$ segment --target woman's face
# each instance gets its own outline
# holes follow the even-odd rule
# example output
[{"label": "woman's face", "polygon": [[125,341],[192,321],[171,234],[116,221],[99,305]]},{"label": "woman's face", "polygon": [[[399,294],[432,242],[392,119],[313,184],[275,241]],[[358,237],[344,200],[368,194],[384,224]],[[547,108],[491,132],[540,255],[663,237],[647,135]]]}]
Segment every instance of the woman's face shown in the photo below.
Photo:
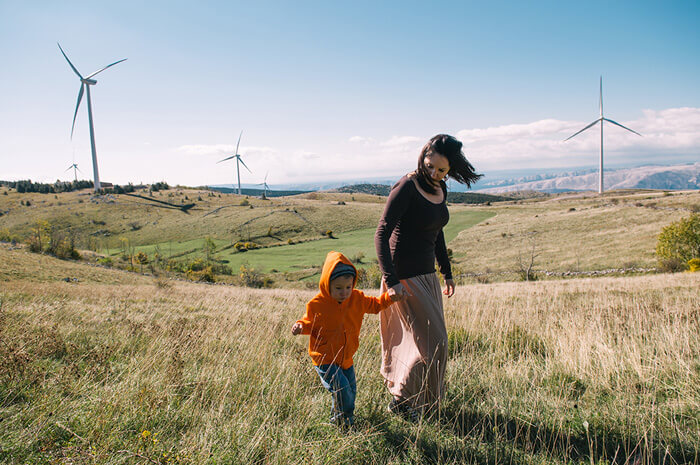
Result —
[{"label": "woman's face", "polygon": [[435,153],[434,154],[426,155],[423,161],[425,170],[429,175],[430,179],[435,185],[439,185],[439,183],[448,173],[450,168],[448,159],[445,156]]}]

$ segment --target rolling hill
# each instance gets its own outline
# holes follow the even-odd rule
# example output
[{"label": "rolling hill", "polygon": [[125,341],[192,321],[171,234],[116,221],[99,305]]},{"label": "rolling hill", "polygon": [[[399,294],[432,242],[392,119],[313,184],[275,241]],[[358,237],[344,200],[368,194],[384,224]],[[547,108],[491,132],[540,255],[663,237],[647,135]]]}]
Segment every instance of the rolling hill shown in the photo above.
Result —
[{"label": "rolling hill", "polygon": [[[641,167],[615,170],[605,170],[605,190],[626,189],[653,189],[676,190],[700,189],[700,163],[686,165],[664,166],[645,166]],[[553,177],[549,179],[530,181],[517,180],[499,181],[499,186],[479,189],[479,192],[490,193],[500,193],[531,190],[551,192],[580,191],[592,190],[597,192],[598,186],[598,174],[596,170],[585,174],[576,174]]]}]

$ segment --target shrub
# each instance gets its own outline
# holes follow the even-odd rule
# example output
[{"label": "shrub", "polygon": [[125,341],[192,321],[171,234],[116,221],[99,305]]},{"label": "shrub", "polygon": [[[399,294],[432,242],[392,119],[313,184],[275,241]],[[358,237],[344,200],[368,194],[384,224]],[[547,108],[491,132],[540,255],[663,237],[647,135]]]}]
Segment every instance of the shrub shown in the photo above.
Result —
[{"label": "shrub", "polygon": [[186,274],[188,279],[193,281],[204,282],[208,282],[212,283],[216,281],[211,266],[208,266],[203,269],[198,271],[188,270]]},{"label": "shrub", "polygon": [[109,267],[112,267],[113,263],[113,260],[109,257],[102,257],[97,260],[97,262],[98,264]]},{"label": "shrub", "polygon": [[143,265],[148,264],[149,260],[147,254],[142,251],[139,251],[134,257],[136,262],[140,265],[141,271],[142,273],[143,271]]},{"label": "shrub", "polygon": [[694,272],[699,272],[700,270],[700,258],[695,258],[688,261],[688,265],[689,271]]},{"label": "shrub", "polygon": [[249,206],[250,204],[249,200],[247,199],[242,199],[239,205],[242,206]]},{"label": "shrub", "polygon": [[243,284],[248,287],[259,288],[266,287],[270,287],[273,281],[268,277],[264,276],[248,264],[246,262],[240,266],[239,272],[240,271],[239,275],[241,279]]},{"label": "shrub", "polygon": [[1,231],[0,232],[0,242],[10,242],[14,244],[15,243],[20,242],[20,238],[17,236],[11,234],[9,230],[10,229],[5,229]]},{"label": "shrub", "polygon": [[676,264],[680,262],[683,264],[681,269],[685,269],[689,261],[696,258],[700,258],[700,214],[691,214],[689,217],[681,219],[663,228],[659,235],[656,248],[656,252],[662,269],[670,264]]},{"label": "shrub", "polygon": [[379,265],[374,265],[364,268],[357,268],[357,274],[356,287],[360,288],[364,288],[368,289],[371,288],[375,289],[380,288],[382,280],[382,274],[378,266]]},{"label": "shrub", "polygon": [[216,263],[212,263],[210,266],[213,272],[213,273],[217,274],[226,275],[232,275],[233,271],[230,266],[224,265],[226,264]]}]

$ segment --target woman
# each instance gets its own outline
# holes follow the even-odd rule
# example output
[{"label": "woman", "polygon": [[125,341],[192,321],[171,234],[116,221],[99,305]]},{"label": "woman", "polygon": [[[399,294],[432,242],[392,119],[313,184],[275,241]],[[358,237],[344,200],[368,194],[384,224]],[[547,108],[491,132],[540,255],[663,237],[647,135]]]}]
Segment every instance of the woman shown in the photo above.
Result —
[{"label": "woman", "polygon": [[469,186],[482,176],[476,173],[462,152],[462,143],[452,136],[441,134],[433,137],[423,148],[418,159],[417,169],[403,177],[393,186],[375,234],[375,244],[380,267],[383,274],[383,284],[396,302],[381,313],[382,373],[387,387],[393,398],[389,405],[389,411],[406,416],[415,421],[422,412],[437,405],[444,392],[444,376],[447,357],[447,338],[439,280],[435,271],[435,259],[445,280],[444,294],[448,297],[453,296],[455,288],[442,229],[450,219],[445,199],[447,195],[445,180],[447,176]]}]

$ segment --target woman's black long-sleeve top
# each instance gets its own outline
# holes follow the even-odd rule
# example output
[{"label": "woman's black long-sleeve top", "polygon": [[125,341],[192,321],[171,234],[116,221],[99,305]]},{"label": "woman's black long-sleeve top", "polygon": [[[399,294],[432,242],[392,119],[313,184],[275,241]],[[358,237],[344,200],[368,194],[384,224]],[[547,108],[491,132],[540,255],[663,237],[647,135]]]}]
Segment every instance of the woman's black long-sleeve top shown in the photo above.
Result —
[{"label": "woman's black long-sleeve top", "polygon": [[449,222],[449,214],[446,203],[447,194],[445,182],[440,182],[444,197],[442,202],[438,204],[431,202],[420,193],[414,181],[408,175],[401,178],[392,188],[375,234],[375,245],[380,268],[387,286],[391,287],[399,283],[399,280],[434,272],[436,258],[440,271],[447,280],[452,278],[450,265],[442,228]]}]

